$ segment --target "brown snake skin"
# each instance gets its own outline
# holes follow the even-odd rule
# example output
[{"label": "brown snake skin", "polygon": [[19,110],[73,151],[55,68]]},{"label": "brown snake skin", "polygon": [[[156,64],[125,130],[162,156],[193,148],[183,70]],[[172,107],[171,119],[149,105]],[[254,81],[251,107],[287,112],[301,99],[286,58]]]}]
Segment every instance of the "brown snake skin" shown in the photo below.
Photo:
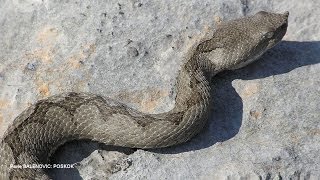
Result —
[{"label": "brown snake skin", "polygon": [[39,101],[19,115],[8,129],[0,142],[0,179],[50,179],[43,169],[19,168],[10,168],[10,165],[35,164],[46,164],[50,156],[58,147],[68,141],[82,139],[89,139],[111,145],[140,148],[152,148],[165,147],[185,142],[198,133],[204,126],[207,120],[210,103],[210,92],[209,79],[220,71],[240,68],[259,58],[263,53],[281,41],[287,30],[288,11],[283,14],[270,13],[261,11],[254,15],[220,24],[214,33],[209,39],[201,41],[191,52],[179,73],[176,86],[177,92],[175,107],[169,112],[158,114],[146,114],[135,110],[113,100],[97,95],[85,93],[66,93],[50,97]]}]

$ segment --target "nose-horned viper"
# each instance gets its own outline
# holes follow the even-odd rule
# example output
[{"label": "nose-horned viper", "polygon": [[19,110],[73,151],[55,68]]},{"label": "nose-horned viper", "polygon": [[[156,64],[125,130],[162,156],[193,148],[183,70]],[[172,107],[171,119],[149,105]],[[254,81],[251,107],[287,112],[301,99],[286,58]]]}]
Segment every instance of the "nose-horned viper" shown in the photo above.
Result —
[{"label": "nose-horned viper", "polygon": [[242,18],[220,24],[211,38],[200,42],[190,53],[190,55],[182,66],[178,76],[176,85],[177,93],[175,107],[168,112],[159,114],[145,114],[113,100],[97,95],[71,92],[50,97],[39,101],[19,115],[8,129],[0,142],[0,179],[50,179],[43,169],[29,168],[10,168],[10,165],[33,164],[45,164],[52,153],[61,145],[68,141],[80,139],[89,139],[111,145],[139,148],[152,148],[165,147],[185,142],[198,133],[204,126],[207,120],[210,103],[210,88],[208,79],[220,71],[240,68],[259,58],[263,53],[278,43],[286,33],[289,12],[282,14],[270,13],[261,11],[252,16]]}]

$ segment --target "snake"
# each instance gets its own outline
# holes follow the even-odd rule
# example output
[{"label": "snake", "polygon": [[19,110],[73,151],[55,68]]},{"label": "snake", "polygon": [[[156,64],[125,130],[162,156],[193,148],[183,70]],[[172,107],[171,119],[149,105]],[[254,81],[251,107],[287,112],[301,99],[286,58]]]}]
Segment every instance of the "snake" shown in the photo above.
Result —
[{"label": "snake", "polygon": [[114,146],[146,149],[168,147],[186,142],[200,132],[208,121],[211,103],[210,84],[211,78],[221,71],[239,69],[258,59],[263,54],[282,40],[287,30],[289,12],[279,13],[260,11],[253,15],[219,23],[210,37],[201,40],[191,48],[184,62],[181,66],[177,77],[175,86],[176,92],[175,105],[171,110],[157,114],[150,114],[139,111],[113,99],[100,95],[81,92],[68,92],[52,96],[38,101],[19,114],[9,126],[0,141],[0,180],[15,179],[51,179],[45,168],[23,168],[23,165],[42,164],[48,163],[52,154],[56,151],[58,147],[69,141],[86,139]]}]

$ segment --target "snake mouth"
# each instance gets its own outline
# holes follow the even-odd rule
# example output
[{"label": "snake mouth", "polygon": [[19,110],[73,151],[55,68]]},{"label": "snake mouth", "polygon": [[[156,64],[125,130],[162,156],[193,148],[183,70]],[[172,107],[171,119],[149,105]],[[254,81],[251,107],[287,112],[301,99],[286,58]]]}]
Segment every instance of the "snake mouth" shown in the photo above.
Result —
[{"label": "snake mouth", "polygon": [[288,26],[288,20],[289,12],[287,11],[285,12],[281,15],[282,17],[282,21],[281,25],[277,28],[275,30],[273,34],[273,36],[274,37],[270,38],[267,49],[269,49],[273,47],[280,42],[286,33]]}]

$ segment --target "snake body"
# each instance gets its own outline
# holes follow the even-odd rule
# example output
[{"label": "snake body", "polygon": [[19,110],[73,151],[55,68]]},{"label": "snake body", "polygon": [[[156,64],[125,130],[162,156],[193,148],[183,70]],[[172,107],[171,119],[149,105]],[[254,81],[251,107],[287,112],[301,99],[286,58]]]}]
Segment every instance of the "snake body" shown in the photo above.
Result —
[{"label": "snake body", "polygon": [[222,23],[218,27],[210,38],[203,40],[190,51],[190,55],[182,66],[177,77],[175,107],[168,112],[159,114],[148,114],[140,112],[114,100],[97,95],[86,93],[79,93],[71,92],[50,97],[37,102],[19,115],[8,129],[0,142],[0,179],[51,179],[42,168],[12,168],[11,165],[36,164],[47,164],[51,154],[61,145],[68,141],[82,139],[88,139],[112,145],[136,148],[154,148],[165,147],[185,142],[194,136],[203,128],[207,121],[210,104],[210,88],[209,81],[211,77],[221,71],[241,68],[260,57],[263,53],[279,42],[286,33],[287,26],[288,12],[281,14],[265,12],[261,11],[254,15]]}]

